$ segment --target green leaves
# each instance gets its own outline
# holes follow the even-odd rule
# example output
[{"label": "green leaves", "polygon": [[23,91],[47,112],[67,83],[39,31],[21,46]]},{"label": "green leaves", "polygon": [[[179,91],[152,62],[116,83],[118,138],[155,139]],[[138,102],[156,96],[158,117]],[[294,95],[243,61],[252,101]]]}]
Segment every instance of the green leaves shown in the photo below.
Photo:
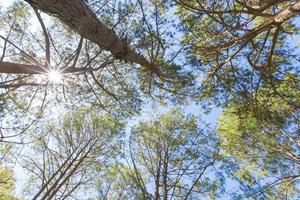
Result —
[{"label": "green leaves", "polygon": [[[217,144],[217,140],[207,127],[201,127],[199,122],[196,116],[185,116],[178,109],[174,109],[154,119],[141,123],[133,129],[130,138],[130,153],[135,179],[142,179],[137,184],[143,188],[144,187],[148,193],[153,196],[163,196],[166,198],[187,198],[185,199],[206,197],[205,191],[210,191],[214,197],[221,187],[221,177],[215,178],[204,175],[209,172],[214,164],[217,152],[216,148]],[[154,185],[154,192],[148,189],[148,185]]]},{"label": "green leaves", "polygon": [[9,168],[2,165],[0,165],[0,199],[7,200],[17,200],[17,198],[15,198],[13,194],[14,194],[14,179],[12,171]]},{"label": "green leaves", "polygon": [[[222,116],[220,117],[216,131],[220,137],[223,155],[227,157],[233,156],[236,160],[236,164],[246,170],[239,170],[235,172],[237,177],[243,184],[247,183],[249,187],[258,188],[278,193],[284,191],[292,196],[297,194],[292,192],[297,182],[293,180],[288,184],[290,178],[284,178],[297,175],[299,172],[298,167],[295,168],[291,166],[298,165],[298,157],[297,152],[299,148],[297,132],[299,131],[298,125],[299,105],[300,101],[299,96],[298,82],[291,76],[284,79],[276,88],[276,93],[269,93],[270,88],[264,88],[258,91],[252,104],[247,108],[244,107],[245,103],[241,101],[232,102],[229,106],[225,107]],[[276,184],[271,184],[267,177],[280,177],[275,179]]]}]

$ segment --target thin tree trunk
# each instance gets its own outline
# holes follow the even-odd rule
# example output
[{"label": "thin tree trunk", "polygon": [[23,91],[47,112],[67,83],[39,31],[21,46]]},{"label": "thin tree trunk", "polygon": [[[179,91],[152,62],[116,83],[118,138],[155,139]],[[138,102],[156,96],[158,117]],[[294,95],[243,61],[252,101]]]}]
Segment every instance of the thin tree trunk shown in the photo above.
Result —
[{"label": "thin tree trunk", "polygon": [[[93,144],[88,150],[80,159],[74,167],[67,175],[57,187],[53,187],[53,191],[52,189],[51,193],[47,199],[51,200],[51,199],[55,198],[54,197],[60,189],[70,178],[76,171],[80,166],[85,159],[86,159],[96,143],[97,143],[97,141],[93,143]],[[43,199],[42,197],[42,200],[47,198],[46,194]]]},{"label": "thin tree trunk", "polygon": [[161,163],[162,162],[161,155],[161,149],[158,149],[158,161],[156,170],[155,179],[155,191],[154,200],[159,200],[160,198],[160,179]]},{"label": "thin tree trunk", "polygon": [[164,194],[162,195],[164,195],[163,199],[166,200],[168,200],[168,184],[167,186],[168,180],[167,181],[168,177],[168,168],[169,160],[168,147],[167,150],[166,149],[164,157],[163,172],[163,188]]},{"label": "thin tree trunk", "polygon": [[[80,155],[86,148],[90,143],[90,140],[89,142],[85,144],[83,148],[81,148],[79,152],[76,154],[74,158],[72,158],[72,157],[76,151],[76,150],[69,155],[65,162],[60,166],[58,170],[54,173],[48,181],[40,190],[34,197],[33,199],[37,199],[47,186],[49,186],[51,181],[59,174],[57,173],[61,172],[61,173],[54,183],[50,187],[45,193],[41,199],[43,199],[47,197],[49,195],[59,182],[65,175],[68,170],[72,167],[74,163]],[[71,162],[69,163],[67,162],[71,160]],[[63,167],[66,166],[65,168]]]}]

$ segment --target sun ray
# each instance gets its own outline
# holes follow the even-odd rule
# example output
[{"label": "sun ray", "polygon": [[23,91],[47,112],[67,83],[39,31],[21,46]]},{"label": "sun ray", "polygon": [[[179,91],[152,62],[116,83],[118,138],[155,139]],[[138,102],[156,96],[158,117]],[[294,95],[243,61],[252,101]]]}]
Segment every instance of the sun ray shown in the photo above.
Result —
[{"label": "sun ray", "polygon": [[49,81],[53,83],[61,83],[62,79],[62,75],[59,71],[55,70],[51,70],[47,73],[48,79]]}]

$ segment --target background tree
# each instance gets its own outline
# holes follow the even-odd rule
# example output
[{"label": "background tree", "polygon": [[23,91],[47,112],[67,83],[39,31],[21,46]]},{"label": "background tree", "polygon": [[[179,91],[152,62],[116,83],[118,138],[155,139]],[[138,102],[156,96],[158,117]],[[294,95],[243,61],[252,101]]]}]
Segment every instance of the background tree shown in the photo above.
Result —
[{"label": "background tree", "polygon": [[123,154],[124,158],[120,160],[120,162],[113,165],[112,166],[102,170],[103,173],[96,183],[97,199],[102,200],[110,200],[108,199],[115,200],[122,199],[126,200],[137,199],[143,199],[143,194],[140,189],[140,187],[136,184],[132,170],[125,162],[126,157]]},{"label": "background tree", "polygon": [[238,170],[234,172],[247,191],[245,195],[263,199],[281,198],[286,199],[299,198],[299,153],[299,109],[295,110],[295,104],[299,108],[300,96],[298,85],[300,84],[291,79],[284,82],[275,89],[285,96],[286,101],[275,94],[266,97],[265,93],[269,89],[261,89],[258,93],[257,99],[261,102],[263,106],[258,106],[253,110],[244,107],[243,102],[232,102],[225,110],[218,122],[217,132],[221,137],[221,144],[223,151],[223,155],[228,158],[229,155],[234,156],[234,162],[239,163]]},{"label": "background tree", "polygon": [[215,164],[218,152],[216,147],[217,141],[213,133],[208,130],[207,127],[199,127],[195,116],[184,117],[182,113],[178,110],[172,110],[150,121],[142,123],[135,127],[130,136],[130,163],[132,176],[142,195],[137,199],[185,199],[204,198],[208,197],[217,198],[216,192],[220,190],[222,182],[220,177],[213,178],[208,175],[213,172],[213,167]]},{"label": "background tree", "polygon": [[50,124],[39,132],[35,132],[36,139],[34,144],[27,150],[36,156],[33,157],[24,149],[23,154],[19,156],[19,161],[26,170],[28,170],[30,177],[29,187],[25,188],[28,198],[37,199],[65,199],[70,197],[74,197],[84,193],[86,194],[85,200],[89,197],[93,198],[93,188],[95,188],[97,179],[100,179],[104,169],[108,168],[119,159],[118,155],[121,148],[122,142],[121,138],[122,134],[122,123],[118,122],[112,118],[104,115],[97,115],[94,113],[87,114],[81,110],[81,112],[72,113],[65,117],[62,127],[56,127],[52,124]]}]

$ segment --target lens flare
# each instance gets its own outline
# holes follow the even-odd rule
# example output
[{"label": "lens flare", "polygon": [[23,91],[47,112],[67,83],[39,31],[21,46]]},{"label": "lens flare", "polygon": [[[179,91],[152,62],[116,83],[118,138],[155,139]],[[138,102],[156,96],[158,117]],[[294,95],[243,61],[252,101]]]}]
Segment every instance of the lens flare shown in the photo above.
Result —
[{"label": "lens flare", "polygon": [[48,77],[48,80],[52,82],[53,83],[60,83],[62,80],[62,76],[58,71],[52,70],[51,71],[47,73]]}]

